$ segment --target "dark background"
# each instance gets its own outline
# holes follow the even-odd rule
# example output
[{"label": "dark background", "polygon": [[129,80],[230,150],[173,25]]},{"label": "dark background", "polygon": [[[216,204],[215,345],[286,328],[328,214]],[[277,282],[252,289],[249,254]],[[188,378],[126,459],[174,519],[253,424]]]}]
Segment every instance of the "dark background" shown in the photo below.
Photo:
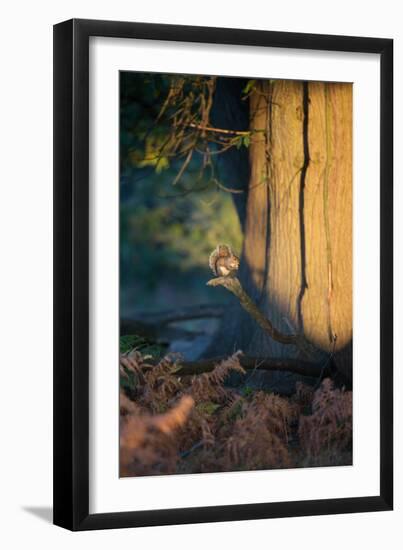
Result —
[{"label": "dark background", "polygon": [[[232,195],[216,186],[205,172],[199,180],[201,156],[196,154],[180,181],[173,183],[181,165],[181,160],[164,157],[158,154],[168,130],[163,121],[156,121],[169,89],[170,75],[122,72],[120,76],[120,303],[121,319],[144,319],[143,312],[148,314],[201,304],[227,304],[233,298],[223,290],[218,292],[205,285],[212,275],[208,266],[208,256],[219,242],[229,243],[238,254],[241,250],[242,234]],[[218,327],[218,318],[192,320],[171,325],[169,336],[159,334],[157,339],[169,344],[169,351],[180,351],[190,358],[198,356],[207,345]],[[175,327],[195,334],[175,333]]]}]

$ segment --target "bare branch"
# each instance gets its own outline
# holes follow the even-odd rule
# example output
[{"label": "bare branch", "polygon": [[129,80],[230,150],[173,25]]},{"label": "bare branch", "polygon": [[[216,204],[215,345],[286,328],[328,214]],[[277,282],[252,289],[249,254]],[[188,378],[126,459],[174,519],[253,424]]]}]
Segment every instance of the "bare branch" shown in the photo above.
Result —
[{"label": "bare branch", "polygon": [[189,123],[188,127],[196,129],[215,133],[219,133],[229,135],[241,135],[243,136],[250,135],[251,131],[243,131],[231,130],[207,126],[199,125],[201,124]]},{"label": "bare branch", "polygon": [[[320,376],[330,376],[330,366],[294,359],[273,359],[254,357],[239,355],[238,359],[242,367],[247,370],[257,370],[280,371],[292,372],[296,374],[317,378]],[[196,375],[212,371],[218,363],[226,359],[226,356],[212,358],[196,361],[180,361],[178,364],[178,371],[174,374],[181,375]]]},{"label": "bare branch", "polygon": [[260,326],[272,339],[285,345],[295,345],[304,355],[308,357],[312,355],[311,346],[302,335],[296,334],[284,334],[274,327],[272,323],[263,315],[249,296],[244,290],[238,278],[234,277],[217,277],[207,282],[207,286],[222,286],[228,290],[237,297],[241,305],[255,320]]}]

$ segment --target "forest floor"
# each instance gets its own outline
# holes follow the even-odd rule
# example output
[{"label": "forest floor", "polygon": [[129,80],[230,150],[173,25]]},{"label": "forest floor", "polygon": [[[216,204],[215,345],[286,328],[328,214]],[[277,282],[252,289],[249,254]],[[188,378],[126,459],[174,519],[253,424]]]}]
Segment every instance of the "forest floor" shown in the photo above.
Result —
[{"label": "forest floor", "polygon": [[[211,371],[196,375],[181,375],[181,356],[167,353],[161,346],[148,343],[137,337],[121,337],[120,392],[120,476],[133,476],[251,470],[346,465],[352,465],[352,392],[336,386],[329,377],[312,386],[297,380],[294,394],[286,396],[248,384],[249,377],[240,364],[240,352],[216,364]],[[244,382],[233,385],[234,375]]]}]

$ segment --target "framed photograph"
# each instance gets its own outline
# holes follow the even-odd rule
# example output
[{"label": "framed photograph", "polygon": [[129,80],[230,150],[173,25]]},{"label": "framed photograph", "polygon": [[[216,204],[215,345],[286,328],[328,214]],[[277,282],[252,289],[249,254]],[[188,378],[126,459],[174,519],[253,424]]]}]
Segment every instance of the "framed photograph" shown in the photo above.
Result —
[{"label": "framed photograph", "polygon": [[393,152],[393,41],[384,39],[70,19],[54,27],[54,524],[73,530],[82,530],[391,510],[393,505]]}]

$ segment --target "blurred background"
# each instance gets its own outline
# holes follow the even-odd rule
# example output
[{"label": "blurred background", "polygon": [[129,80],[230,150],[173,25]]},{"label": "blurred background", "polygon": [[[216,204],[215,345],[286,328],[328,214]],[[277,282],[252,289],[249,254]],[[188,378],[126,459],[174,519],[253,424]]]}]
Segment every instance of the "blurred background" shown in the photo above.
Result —
[{"label": "blurred background", "polygon": [[[159,154],[168,133],[166,121],[158,120],[158,116],[168,95],[172,76],[168,75],[130,72],[122,72],[120,76],[120,305],[121,327],[121,347],[124,352],[126,344],[132,347],[134,334],[141,339],[138,344],[145,346],[155,341],[169,351],[180,351],[188,359],[195,359],[206,348],[217,329],[222,311],[232,299],[230,293],[223,291],[218,293],[205,285],[212,275],[208,265],[209,255],[219,242],[229,243],[238,255],[242,247],[242,233],[231,193],[220,188],[212,180],[208,171],[201,169],[202,155],[194,155],[179,181],[175,181],[184,160]],[[192,318],[165,323],[166,318],[172,319],[176,315],[186,317],[193,309],[206,311],[207,318]]]}]

